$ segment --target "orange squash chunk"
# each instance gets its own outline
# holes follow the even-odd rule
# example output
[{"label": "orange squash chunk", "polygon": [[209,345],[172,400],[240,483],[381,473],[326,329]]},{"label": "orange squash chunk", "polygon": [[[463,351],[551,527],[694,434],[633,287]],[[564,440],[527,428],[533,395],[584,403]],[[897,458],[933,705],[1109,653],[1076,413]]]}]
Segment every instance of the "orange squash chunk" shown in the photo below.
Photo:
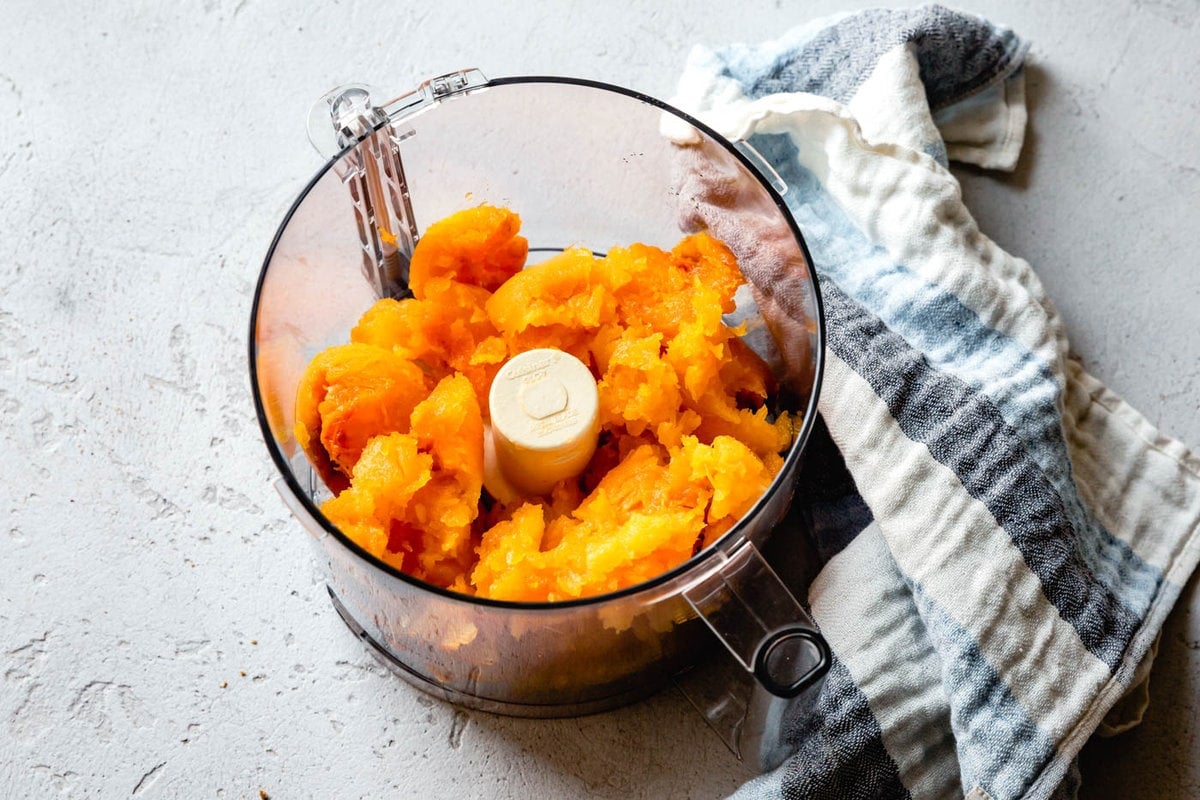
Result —
[{"label": "orange squash chunk", "polygon": [[601,323],[614,321],[616,317],[615,300],[603,279],[603,261],[584,248],[576,247],[566,250],[541,263],[528,267],[512,277],[496,290],[488,302],[486,309],[493,324],[507,336],[515,336],[530,326],[562,325],[569,328],[597,328]]},{"label": "orange squash chunk", "polygon": [[627,330],[605,356],[606,369],[598,385],[601,424],[610,428],[622,427],[629,433],[636,436],[648,429],[655,430],[660,424],[677,422],[682,400],[680,386],[675,370],[661,358],[661,334],[640,337]]},{"label": "orange squash chunk", "polygon": [[712,495],[707,517],[709,522],[716,522],[724,518],[731,518],[735,521],[756,502],[769,486],[775,473],[744,444],[730,436],[717,436],[711,445],[704,445],[694,437],[685,437],[679,452],[679,459],[690,467],[689,483],[711,489]]},{"label": "orange squash chunk", "polygon": [[570,248],[544,262],[528,267],[511,278],[492,295],[486,306],[488,317],[503,337],[512,355],[532,349],[551,347],[570,353],[587,364],[589,342],[600,327],[617,321],[616,301],[610,289],[611,277],[608,273],[605,260],[596,258],[591,251],[583,248]]},{"label": "orange squash chunk", "polygon": [[439,471],[453,476],[466,494],[478,496],[483,480],[483,425],[480,408],[473,386],[464,376],[456,375],[442,380],[430,395],[413,410],[411,420],[411,431],[424,451],[432,453]]},{"label": "orange squash chunk", "polygon": [[497,524],[484,534],[478,550],[478,561],[471,574],[471,582],[480,596],[516,601],[536,601],[547,596],[553,583],[553,575],[541,554],[540,546],[545,527],[543,506],[526,502],[518,508],[510,519]]},{"label": "orange squash chunk", "polygon": [[679,322],[691,315],[691,301],[688,290],[692,283],[691,278],[672,261],[668,252],[641,243],[627,247],[612,248],[607,255],[610,274],[623,276],[624,281],[614,289],[621,321],[625,326],[660,332],[669,337],[676,332]]},{"label": "orange squash chunk", "polygon": [[371,554],[435,585],[449,586],[469,569],[474,559],[471,525],[478,515],[482,473],[483,423],[471,383],[459,375],[442,380],[429,396],[412,410],[410,432],[376,436],[368,443],[353,470],[351,486],[323,505],[322,511],[330,521]]},{"label": "orange squash chunk", "polygon": [[354,469],[351,486],[323,504],[322,513],[345,534],[372,555],[407,571],[415,567],[415,562],[405,563],[405,555],[413,553],[413,536],[401,536],[399,540],[392,540],[393,523],[405,521],[414,495],[432,479],[433,458],[429,454],[420,452],[415,438],[408,434],[393,433],[374,437],[364,450]]},{"label": "orange squash chunk", "polygon": [[520,218],[510,210],[485,204],[460,211],[430,225],[418,241],[411,258],[409,285],[417,299],[425,298],[429,283],[436,278],[445,278],[493,291],[523,267],[528,251],[528,241],[517,233],[520,227]]},{"label": "orange squash chunk", "polygon": [[745,282],[734,255],[724,243],[714,238],[705,231],[687,237],[671,250],[672,262],[702,284],[715,290],[720,300],[719,308],[723,314],[734,311],[734,296],[737,288]]},{"label": "orange squash chunk", "polygon": [[349,476],[363,449],[372,437],[390,432],[407,430],[411,412],[427,393],[424,374],[417,366],[387,350],[370,345],[349,344],[326,349],[312,360],[301,380],[297,396],[295,437],[314,463],[335,469],[344,476]]},{"label": "orange squash chunk", "polygon": [[720,367],[720,379],[728,393],[757,407],[767,400],[769,396],[775,392],[777,387],[775,378],[767,364],[747,345],[740,338],[733,338],[726,343],[730,350],[730,358]]},{"label": "orange squash chunk", "polygon": [[352,341],[386,347],[418,365],[435,381],[457,372],[466,376],[485,405],[491,382],[508,356],[508,348],[488,318],[484,306],[492,294],[483,289],[442,278],[429,281],[427,300],[383,298],[370,307],[351,332]]}]

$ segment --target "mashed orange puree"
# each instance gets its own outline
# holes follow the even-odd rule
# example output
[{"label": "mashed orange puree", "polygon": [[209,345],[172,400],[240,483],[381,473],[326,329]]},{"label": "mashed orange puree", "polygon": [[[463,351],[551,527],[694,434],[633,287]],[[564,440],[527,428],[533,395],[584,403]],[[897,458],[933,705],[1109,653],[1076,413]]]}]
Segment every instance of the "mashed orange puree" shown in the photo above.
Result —
[{"label": "mashed orange puree", "polygon": [[[336,495],[321,507],[329,520],[370,554],[424,581],[463,593],[506,600],[557,601],[611,592],[652,578],[680,564],[729,529],[771,484],[792,437],[791,417],[770,418],[765,402],[775,386],[767,365],[722,320],[744,278],[727,246],[703,232],[689,236],[669,251],[642,244],[614,248],[603,258],[576,247],[529,267],[518,215],[506,209],[485,205],[459,212],[430,226],[415,248],[410,268],[411,299],[381,299],[362,316],[348,344],[329,348],[312,360],[298,389],[295,436]],[[580,358],[598,380],[602,440],[583,475],[560,483],[547,495],[498,504],[482,490],[484,429],[490,383],[508,357],[538,347],[554,347]]]}]

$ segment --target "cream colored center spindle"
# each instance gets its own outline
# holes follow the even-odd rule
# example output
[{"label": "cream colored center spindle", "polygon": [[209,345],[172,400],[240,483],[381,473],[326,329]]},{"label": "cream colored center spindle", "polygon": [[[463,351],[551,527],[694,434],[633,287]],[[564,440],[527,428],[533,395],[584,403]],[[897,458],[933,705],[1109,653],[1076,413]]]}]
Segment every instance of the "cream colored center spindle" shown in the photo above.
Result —
[{"label": "cream colored center spindle", "polygon": [[597,385],[589,369],[573,355],[554,349],[538,349],[522,353],[509,360],[498,373],[489,392],[491,430],[485,460],[485,484],[491,494],[503,502],[512,498],[514,492],[544,495],[560,480],[576,477],[583,471],[594,453],[599,434]]}]

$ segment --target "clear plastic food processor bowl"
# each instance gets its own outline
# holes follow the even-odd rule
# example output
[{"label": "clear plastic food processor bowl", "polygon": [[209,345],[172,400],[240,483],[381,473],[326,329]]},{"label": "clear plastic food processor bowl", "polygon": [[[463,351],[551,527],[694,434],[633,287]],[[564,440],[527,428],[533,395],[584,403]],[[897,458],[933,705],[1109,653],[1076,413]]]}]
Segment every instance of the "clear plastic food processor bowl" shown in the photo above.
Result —
[{"label": "clear plastic food processor bowl", "polygon": [[[823,327],[818,290],[803,239],[780,198],[786,187],[746,142],[731,143],[679,111],[639,93],[589,81],[539,76],[488,80],[475,69],[438,77],[393,100],[358,85],[333,91],[314,107],[309,136],[329,160],[300,195],[279,228],[261,273],[252,310],[250,356],[253,393],[268,450],[279,470],[278,491],[311,536],[334,606],[351,629],[396,673],[426,692],[465,707],[530,717],[570,716],[606,710],[643,697],[674,679],[736,754],[767,768],[786,754],[778,729],[789,710],[813,695],[830,662],[828,649],[809,617],[758,553],[766,538],[800,536],[802,532],[782,526],[804,445],[814,420],[822,363]],[[348,341],[349,330],[377,297],[405,295],[408,257],[423,227],[469,205],[487,202],[519,212],[533,261],[577,243],[599,253],[638,241],[670,249],[686,234],[706,228],[735,252],[749,283],[739,293],[735,320],[747,322],[746,342],[770,363],[782,388],[774,404],[803,418],[777,478],[744,518],[715,543],[669,573],[626,590],[569,602],[518,603],[468,597],[425,584],[369,556],[323,517],[318,506],[329,494],[292,435],[297,384],[309,360],[323,348]]]}]

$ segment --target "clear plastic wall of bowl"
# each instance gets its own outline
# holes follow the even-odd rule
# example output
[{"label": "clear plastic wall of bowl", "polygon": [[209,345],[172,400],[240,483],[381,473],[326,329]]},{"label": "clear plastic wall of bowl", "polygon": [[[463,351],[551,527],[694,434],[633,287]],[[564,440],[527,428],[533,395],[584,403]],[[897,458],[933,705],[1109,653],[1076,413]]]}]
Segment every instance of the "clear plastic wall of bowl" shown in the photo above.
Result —
[{"label": "clear plastic wall of bowl", "polygon": [[[534,261],[576,243],[600,253],[638,241],[670,249],[686,234],[705,228],[732,247],[747,278],[733,321],[746,321],[748,343],[769,361],[780,380],[779,406],[804,418],[776,481],[738,525],[687,563],[654,581],[601,597],[549,604],[517,604],[470,598],[421,583],[373,559],[323,519],[318,506],[329,494],[293,438],[295,391],[307,362],[324,347],[347,341],[350,329],[380,291],[364,265],[362,218],[353,208],[350,183],[370,154],[360,144],[329,162],[297,200],[278,232],[260,277],[251,324],[252,386],[269,452],[280,471],[279,492],[311,535],[335,605],[347,622],[396,672],[426,691],[468,707],[524,716],[567,716],[608,709],[644,696],[717,652],[735,666],[731,676],[687,693],[735,752],[766,766],[779,755],[763,756],[751,719],[766,697],[769,718],[812,691],[828,664],[828,652],[807,615],[756,552],[787,512],[801,452],[812,424],[820,376],[823,332],[819,298],[806,249],[776,189],[752,164],[752,156],[657,101],[606,85],[561,79],[515,77],[392,116],[374,137],[401,157],[416,230],[465,207],[486,202],[517,210]],[[783,528],[775,536],[798,535]]]}]

